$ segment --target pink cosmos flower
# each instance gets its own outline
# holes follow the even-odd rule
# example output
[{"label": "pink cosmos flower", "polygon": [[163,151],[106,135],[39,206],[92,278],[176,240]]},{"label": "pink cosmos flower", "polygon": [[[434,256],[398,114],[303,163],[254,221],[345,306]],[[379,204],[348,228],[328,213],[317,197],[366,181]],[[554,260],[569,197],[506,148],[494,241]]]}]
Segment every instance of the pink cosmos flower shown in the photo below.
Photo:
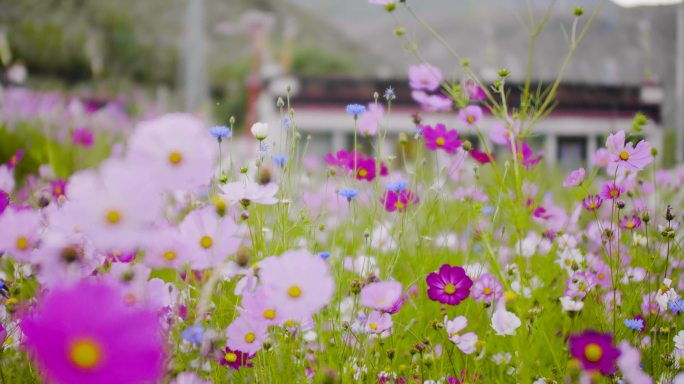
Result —
[{"label": "pink cosmos flower", "polygon": [[570,173],[566,179],[563,183],[563,187],[572,187],[580,185],[584,179],[585,175],[585,169],[583,168],[578,168]]},{"label": "pink cosmos flower", "polygon": [[625,142],[626,133],[622,130],[614,134],[609,135],[606,141],[606,149],[608,150],[610,161],[606,172],[613,175],[618,167],[622,167],[626,170],[637,172],[641,170],[653,161],[649,142],[643,140],[638,142],[636,146],[629,142]]},{"label": "pink cosmos flower", "polygon": [[414,90],[424,90],[432,92],[438,89],[443,80],[443,76],[440,70],[436,67],[429,64],[421,64],[417,65],[409,66],[408,76],[409,74],[409,85]]},{"label": "pink cosmos flower", "polygon": [[641,219],[636,215],[632,215],[631,217],[625,216],[621,219],[619,224],[621,228],[627,230],[631,230],[639,228],[641,224]]},{"label": "pink cosmos flower", "polygon": [[93,133],[86,128],[76,128],[72,134],[72,142],[76,145],[80,145],[80,146],[88,148],[92,146],[94,142],[94,137]]},{"label": "pink cosmos flower", "polygon": [[566,288],[563,295],[573,298],[578,298],[582,299],[597,285],[597,281],[592,272],[586,271],[580,272],[574,272],[566,281]]},{"label": "pink cosmos flower", "polygon": [[369,284],[363,288],[360,294],[360,301],[361,305],[382,311],[388,311],[402,298],[402,284],[396,281],[382,281]]},{"label": "pink cosmos flower", "polygon": [[14,173],[7,165],[0,165],[0,190],[1,190],[9,194],[13,191],[15,186]]},{"label": "pink cosmos flower", "polygon": [[177,228],[170,227],[159,229],[151,233],[143,239],[143,246],[144,254],[143,263],[151,268],[165,268],[178,269],[190,261],[192,257],[191,248]]},{"label": "pink cosmos flower", "polygon": [[281,256],[271,256],[259,262],[260,270],[259,275],[266,295],[276,307],[287,319],[298,320],[313,315],[329,303],[334,292],[335,286],[334,280],[330,274],[328,264],[321,258],[305,250],[292,250],[284,252]]},{"label": "pink cosmos flower", "polygon": [[365,136],[375,136],[381,123],[385,115],[384,111],[384,107],[380,104],[373,103],[369,103],[365,113],[360,116],[358,122],[358,129],[361,134]]},{"label": "pink cosmos flower", "polygon": [[10,197],[9,194],[4,191],[0,190],[0,215],[4,214],[3,213],[9,205],[10,201]]},{"label": "pink cosmos flower", "polygon": [[403,212],[410,206],[418,204],[419,200],[417,196],[408,190],[405,189],[399,192],[390,190],[385,192],[381,197],[380,201],[385,207],[388,212],[392,212],[396,211]]},{"label": "pink cosmos flower", "polygon": [[467,318],[463,316],[459,316],[450,321],[445,314],[444,321],[444,327],[448,337],[464,354],[471,354],[475,352],[478,339],[477,335],[473,332],[469,332],[464,334],[459,333],[466,328],[468,323]]},{"label": "pink cosmos flower", "polygon": [[238,231],[238,227],[230,217],[219,217],[216,213],[214,208],[210,206],[193,211],[188,214],[180,225],[180,232],[185,242],[189,245],[192,259],[191,261],[193,269],[203,269],[216,267],[225,261],[227,257],[237,251],[241,242],[240,238],[236,237]]},{"label": "pink cosmos flower", "polygon": [[57,383],[128,383],[155,382],[161,379],[163,372],[164,353],[162,335],[158,318],[152,311],[144,308],[131,308],[124,304],[116,288],[107,284],[84,281],[70,287],[54,288],[41,298],[37,307],[22,317],[20,325],[25,337],[24,344],[30,355],[38,364],[47,381]]},{"label": "pink cosmos flower", "polygon": [[[356,179],[359,180],[373,181],[378,173],[376,172],[377,166],[376,160],[373,158],[365,158],[361,155],[357,155],[356,159],[352,158],[348,160],[347,168],[351,171],[356,170]],[[382,163],[380,165],[380,175],[383,176],[387,175],[388,173],[387,167]]]},{"label": "pink cosmos flower", "polygon": [[150,183],[149,175],[141,171],[133,165],[121,160],[107,160],[101,167],[99,173],[91,170],[80,172],[70,178],[70,201],[72,205],[70,211],[79,227],[92,241],[94,245],[103,250],[116,249],[122,251],[132,249],[140,244],[141,238],[160,212],[161,200],[157,191],[154,187],[154,183]]},{"label": "pink cosmos flower", "polygon": [[483,116],[483,112],[481,107],[476,105],[470,105],[458,111],[458,118],[469,126],[471,126],[477,123],[481,120]]},{"label": "pink cosmos flower", "polygon": [[227,340],[226,345],[233,351],[237,350],[249,354],[253,354],[261,349],[265,340],[268,336],[267,324],[264,322],[255,321],[251,318],[240,315],[230,324],[226,330]]},{"label": "pink cosmos flower", "polygon": [[620,351],[613,346],[613,335],[599,333],[592,330],[586,330],[583,334],[570,337],[570,351],[572,356],[580,361],[585,371],[597,371],[604,375],[612,374],[615,370],[615,365],[617,358],[621,355]]},{"label": "pink cosmos flower", "polygon": [[472,80],[468,79],[465,83],[464,87],[469,97],[469,99],[478,101],[485,100],[487,97],[483,89]]},{"label": "pink cosmos flower", "polygon": [[51,180],[50,183],[50,187],[52,197],[56,200],[54,201],[56,201],[63,197],[66,197],[67,184],[64,180],[60,179],[55,179],[57,180]]},{"label": "pink cosmos flower", "polygon": [[507,125],[502,122],[498,121],[494,122],[490,134],[490,138],[494,143],[502,145],[506,145],[510,146],[511,137],[517,137],[520,132],[521,126],[520,120],[516,119],[515,120],[508,116],[508,123],[512,129],[508,129]]},{"label": "pink cosmos flower", "polygon": [[448,264],[444,264],[440,268],[438,273],[432,272],[427,276],[426,281],[428,288],[428,296],[431,300],[450,305],[457,305],[469,296],[471,287],[473,284],[472,280],[467,276],[464,269],[459,266],[452,266]]},{"label": "pink cosmos flower", "polygon": [[471,291],[472,298],[476,301],[481,301],[490,304],[499,300],[503,294],[503,287],[496,278],[488,273],[481,274],[473,285]]},{"label": "pink cosmos flower", "polygon": [[514,153],[523,166],[527,166],[536,165],[540,161],[544,154],[544,152],[540,151],[538,156],[534,157],[534,152],[530,146],[526,142],[515,140],[515,154],[513,145],[509,139],[507,145],[512,154]]},{"label": "pink cosmos flower", "polygon": [[630,383],[652,384],[653,380],[649,375],[645,373],[641,367],[641,358],[639,349],[631,346],[628,340],[624,340],[617,346],[620,351],[620,355],[616,362],[625,379]]},{"label": "pink cosmos flower", "polygon": [[270,183],[266,185],[261,185],[251,181],[238,182],[231,182],[220,186],[222,193],[222,195],[231,205],[239,202],[246,205],[252,202],[257,204],[270,205],[276,204],[278,200],[275,196],[278,191],[278,185],[274,183]]},{"label": "pink cosmos flower", "polygon": [[603,201],[599,195],[588,195],[582,200],[582,204],[587,211],[594,211],[600,208],[602,204]]},{"label": "pink cosmos flower", "polygon": [[241,305],[243,309],[242,313],[243,315],[253,319],[253,321],[264,322],[269,326],[276,325],[282,325],[287,320],[271,301],[266,294],[263,287],[258,287],[253,293],[245,292],[242,297]]},{"label": "pink cosmos flower", "polygon": [[431,112],[443,112],[451,110],[452,104],[452,100],[445,96],[440,94],[429,95],[423,91],[413,91],[411,95],[414,101],[418,103],[424,111]]},{"label": "pink cosmos flower", "polygon": [[154,181],[166,189],[191,189],[210,184],[213,175],[213,171],[217,155],[217,146],[206,133],[203,122],[192,115],[175,113],[167,115],[141,123],[130,138],[128,156],[137,166],[149,168],[148,173],[154,176]]},{"label": "pink cosmos flower", "polygon": [[601,189],[599,196],[604,200],[617,200],[625,191],[624,187],[615,183],[611,181],[604,184]]},{"label": "pink cosmos flower", "polygon": [[255,354],[250,354],[237,350],[233,350],[226,345],[224,353],[220,361],[220,365],[227,366],[233,370],[238,370],[243,367],[250,368],[253,366],[251,361],[255,356]]},{"label": "pink cosmos flower", "polygon": [[373,311],[366,320],[365,323],[366,332],[376,334],[381,334],[384,332],[388,331],[393,327],[393,323],[391,315],[387,313],[377,311]]},{"label": "pink cosmos flower", "polygon": [[594,166],[601,167],[607,167],[610,161],[610,154],[607,149],[603,148],[599,148],[592,156],[592,163]]},{"label": "pink cosmos flower", "polygon": [[440,123],[433,127],[428,125],[423,127],[423,135],[426,147],[430,150],[433,151],[440,149],[444,150],[445,152],[453,154],[462,144],[458,137],[458,131],[451,129],[447,129],[445,125]]},{"label": "pink cosmos flower", "polygon": [[9,209],[0,216],[0,253],[4,252],[16,260],[27,262],[30,261],[33,248],[37,245],[40,238],[40,217],[35,211],[24,209],[19,210]]}]

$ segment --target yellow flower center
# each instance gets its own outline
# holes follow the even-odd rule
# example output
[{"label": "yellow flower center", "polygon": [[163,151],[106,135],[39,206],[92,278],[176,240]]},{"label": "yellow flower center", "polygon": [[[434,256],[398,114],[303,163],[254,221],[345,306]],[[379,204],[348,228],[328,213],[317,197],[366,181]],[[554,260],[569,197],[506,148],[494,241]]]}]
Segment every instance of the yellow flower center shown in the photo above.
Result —
[{"label": "yellow flower center", "polygon": [[593,203],[589,203],[591,204],[589,205],[591,209],[596,209],[597,207],[596,203],[592,202]]},{"label": "yellow flower center", "polygon": [[60,187],[55,187],[54,191],[55,195],[60,196],[64,193],[62,193],[62,188]]},{"label": "yellow flower center", "polygon": [[597,276],[599,280],[603,280],[605,277],[605,275],[601,273],[600,272]]},{"label": "yellow flower center", "polygon": [[492,292],[491,288],[487,287],[485,289],[484,287],[483,293],[486,295],[490,295]]},{"label": "yellow flower center", "polygon": [[626,227],[629,229],[633,229],[635,225],[633,221],[631,219],[629,222],[628,220]]},{"label": "yellow flower center", "polygon": [[288,295],[292,298],[296,298],[300,297],[302,292],[300,287],[296,285],[292,285],[288,290]]},{"label": "yellow flower center", "polygon": [[439,137],[435,140],[435,144],[438,146],[444,146],[445,142],[445,139],[443,137]]},{"label": "yellow flower center", "polygon": [[400,201],[398,201],[395,203],[395,207],[400,210],[404,208],[405,208],[405,204]]},{"label": "yellow flower center", "polygon": [[466,117],[468,118],[467,119],[468,123],[472,123],[470,124],[474,123],[475,119],[474,116],[470,115]]},{"label": "yellow flower center", "polygon": [[26,250],[28,246],[28,240],[25,236],[21,236],[17,238],[16,245],[17,249],[18,249],[22,251]]},{"label": "yellow flower center", "polygon": [[80,339],[71,344],[69,351],[69,357],[72,363],[73,363],[78,367],[84,369],[89,369],[95,367],[101,360],[101,355],[102,355],[100,346],[94,341],[90,339]]},{"label": "yellow flower center", "polygon": [[596,362],[600,360],[602,356],[603,352],[601,347],[599,345],[594,343],[589,343],[585,348],[585,358],[591,362]]},{"label": "yellow flower center", "polygon": [[276,313],[275,310],[271,309],[268,309],[263,312],[263,317],[267,319],[272,320],[276,317]]},{"label": "yellow flower center", "polygon": [[370,323],[369,326],[370,329],[374,330],[374,331],[378,329],[378,327],[376,323]]},{"label": "yellow flower center", "polygon": [[361,177],[366,177],[368,175],[368,171],[365,169],[359,169],[358,171],[358,175]]},{"label": "yellow flower center", "polygon": [[107,212],[106,219],[110,224],[116,224],[120,222],[121,218],[121,214],[116,210],[111,210]]},{"label": "yellow flower center", "polygon": [[450,295],[456,292],[456,288],[453,283],[448,283],[444,288],[444,292]]},{"label": "yellow flower center", "polygon": [[163,256],[166,260],[170,261],[174,260],[177,256],[177,254],[173,251],[171,250],[164,252]]},{"label": "yellow flower center", "polygon": [[238,358],[237,354],[236,354],[232,352],[227,352],[224,356],[224,358],[227,362],[232,363],[236,362]]},{"label": "yellow flower center", "polygon": [[200,239],[200,246],[204,249],[208,249],[212,247],[213,245],[213,241],[212,237],[205,235]]},{"label": "yellow flower center", "polygon": [[256,337],[256,336],[254,333],[250,332],[246,334],[245,334],[244,338],[245,342],[249,343],[253,343],[255,341]]},{"label": "yellow flower center", "polygon": [[613,189],[611,189],[609,195],[612,197],[616,197],[618,192],[617,190]]},{"label": "yellow flower center", "polygon": [[173,165],[177,165],[181,163],[182,161],[182,155],[181,153],[177,151],[174,151],[169,154],[169,162]]},{"label": "yellow flower center", "polygon": [[625,161],[627,161],[630,157],[629,153],[625,151],[621,151],[619,154],[619,156],[620,160]]}]

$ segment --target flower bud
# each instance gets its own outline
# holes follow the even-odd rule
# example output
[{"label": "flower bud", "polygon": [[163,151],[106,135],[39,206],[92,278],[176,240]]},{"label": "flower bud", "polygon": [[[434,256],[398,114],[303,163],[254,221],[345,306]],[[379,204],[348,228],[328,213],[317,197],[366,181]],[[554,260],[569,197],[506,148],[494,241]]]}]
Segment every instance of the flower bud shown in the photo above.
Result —
[{"label": "flower bud", "polygon": [[257,122],[252,125],[251,130],[252,135],[257,139],[257,140],[262,141],[268,136],[269,131],[268,124],[261,122]]}]

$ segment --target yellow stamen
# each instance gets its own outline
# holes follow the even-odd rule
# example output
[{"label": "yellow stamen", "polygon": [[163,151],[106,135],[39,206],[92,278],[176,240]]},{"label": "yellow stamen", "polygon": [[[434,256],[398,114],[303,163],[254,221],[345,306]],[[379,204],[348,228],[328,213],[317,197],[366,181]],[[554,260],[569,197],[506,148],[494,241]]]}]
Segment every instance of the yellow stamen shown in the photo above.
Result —
[{"label": "yellow stamen", "polygon": [[456,288],[453,283],[448,283],[444,288],[444,292],[450,295],[456,292]]},{"label": "yellow stamen", "polygon": [[250,343],[250,344],[254,342],[256,338],[256,336],[254,333],[250,332],[246,334],[245,334],[244,338],[245,342]]},{"label": "yellow stamen", "polygon": [[69,349],[69,357],[72,363],[74,363],[78,368],[87,369],[95,367],[101,360],[101,350],[99,345],[94,341],[90,339],[81,339],[74,342]]},{"label": "yellow stamen", "polygon": [[376,323],[370,323],[369,326],[370,329],[374,330],[374,331],[378,329],[378,327]]},{"label": "yellow stamen", "polygon": [[182,161],[182,155],[181,153],[177,151],[174,151],[169,154],[169,162],[173,165],[177,165],[181,163]]},{"label": "yellow stamen", "polygon": [[276,313],[275,310],[271,309],[268,309],[263,312],[263,317],[267,319],[272,320],[276,317]]},{"label": "yellow stamen", "polygon": [[395,204],[395,207],[400,210],[404,209],[405,207],[404,203],[403,203],[399,201],[398,200]]},{"label": "yellow stamen", "polygon": [[585,358],[591,362],[596,362],[600,360],[602,356],[603,352],[601,347],[599,345],[594,343],[589,343],[585,348]]},{"label": "yellow stamen", "polygon": [[236,362],[238,358],[237,354],[236,354],[232,352],[227,352],[224,356],[224,358],[227,362],[232,363]]},{"label": "yellow stamen", "polygon": [[302,292],[300,287],[296,285],[294,285],[290,287],[288,291],[288,295],[292,298],[296,298],[300,297]]},{"label": "yellow stamen", "polygon": [[359,169],[358,171],[358,175],[361,177],[366,177],[368,175],[368,171],[365,169]]},{"label": "yellow stamen", "polygon": [[212,237],[205,235],[200,239],[200,246],[204,249],[208,249],[212,247],[213,245],[213,241]]},{"label": "yellow stamen", "polygon": [[492,292],[491,288],[487,287],[485,289],[484,287],[483,293],[486,295],[490,295]]},{"label": "yellow stamen", "polygon": [[106,219],[110,224],[116,224],[120,222],[121,218],[121,214],[116,210],[111,210],[107,212]]},{"label": "yellow stamen", "polygon": [[629,160],[630,156],[628,152],[624,151],[621,151],[619,154],[619,156],[620,160],[625,161]]},{"label": "yellow stamen", "polygon": [[435,140],[435,144],[440,147],[445,145],[445,139],[443,137],[439,137]]},{"label": "yellow stamen", "polygon": [[28,247],[28,240],[26,237],[22,236],[19,236],[16,242],[16,248],[22,251],[26,250]]},{"label": "yellow stamen", "polygon": [[175,252],[170,250],[168,251],[166,251],[163,256],[164,256],[165,259],[169,261],[173,261],[177,256]]}]

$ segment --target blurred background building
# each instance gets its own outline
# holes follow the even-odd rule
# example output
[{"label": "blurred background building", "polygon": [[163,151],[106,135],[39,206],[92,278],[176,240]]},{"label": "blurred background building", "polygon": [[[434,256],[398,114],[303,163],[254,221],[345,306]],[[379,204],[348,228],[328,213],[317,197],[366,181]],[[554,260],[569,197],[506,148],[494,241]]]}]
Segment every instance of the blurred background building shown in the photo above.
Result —
[{"label": "blurred background building", "polygon": [[[348,145],[354,124],[344,112],[345,103],[371,103],[373,94],[394,86],[398,97],[387,127],[392,141],[400,131],[413,131],[410,115],[419,110],[406,88],[407,67],[419,62],[404,49],[392,29],[401,24],[415,39],[428,61],[440,67],[447,77],[459,77],[460,65],[400,7],[391,18],[381,7],[368,5],[366,0],[90,0],[0,0],[0,55],[4,84],[15,82],[36,89],[56,89],[107,100],[132,91],[143,91],[164,110],[189,110],[221,124],[234,115],[240,128],[260,119],[277,126],[281,125],[275,100],[291,87],[298,129],[311,136],[309,151],[322,153]],[[631,128],[631,118],[640,110],[650,118],[645,131],[672,163],[675,150],[676,110],[683,107],[675,102],[677,6],[623,8],[615,3],[598,0],[556,1],[551,17],[537,43],[533,79],[546,84],[556,78],[568,48],[568,34],[573,19],[572,8],[582,5],[589,13],[600,4],[604,6],[569,65],[554,114],[538,126],[532,144],[546,152],[546,158],[569,167],[584,163],[609,131]],[[412,0],[411,5],[462,56],[471,60],[471,66],[485,82],[493,80],[499,67],[511,70],[511,84],[520,83],[525,77],[529,37],[525,21],[528,2],[539,20],[550,1],[501,0]],[[427,123],[442,121],[457,126],[454,113],[424,116]],[[482,126],[485,131],[492,125],[487,118]],[[514,85],[511,98],[517,97]]]}]

